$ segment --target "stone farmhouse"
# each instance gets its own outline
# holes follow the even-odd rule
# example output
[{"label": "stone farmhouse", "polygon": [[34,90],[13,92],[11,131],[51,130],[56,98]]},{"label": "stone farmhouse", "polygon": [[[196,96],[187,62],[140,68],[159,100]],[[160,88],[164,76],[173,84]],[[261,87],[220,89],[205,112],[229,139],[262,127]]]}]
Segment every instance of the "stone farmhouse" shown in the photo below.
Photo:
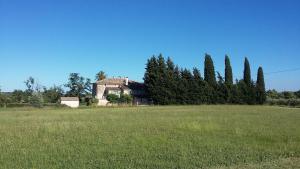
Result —
[{"label": "stone farmhouse", "polygon": [[127,94],[132,96],[133,98],[133,104],[136,105],[144,105],[149,103],[149,102],[146,96],[145,87],[143,83],[132,81],[127,78],[107,78],[109,79],[104,79],[97,82],[93,84],[93,97],[98,99],[99,100],[98,105],[101,106],[106,106],[108,103],[106,96],[109,94],[114,94],[119,96],[119,98],[121,94]]}]

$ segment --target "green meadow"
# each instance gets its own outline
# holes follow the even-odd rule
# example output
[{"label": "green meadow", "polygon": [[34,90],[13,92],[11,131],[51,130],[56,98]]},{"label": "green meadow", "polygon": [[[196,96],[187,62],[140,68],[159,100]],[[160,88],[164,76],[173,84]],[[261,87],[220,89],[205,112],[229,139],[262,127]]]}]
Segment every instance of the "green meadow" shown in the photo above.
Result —
[{"label": "green meadow", "polygon": [[35,109],[31,108],[5,109],[0,109],[0,168],[14,169],[23,168],[55,169],[68,168],[72,169],[95,168],[137,168],[141,169],[146,168],[156,169],[161,168],[203,168],[222,169],[287,168],[300,168],[300,109],[265,106],[241,106],[213,105],[211,106],[168,106],[103,108],[80,109]]}]

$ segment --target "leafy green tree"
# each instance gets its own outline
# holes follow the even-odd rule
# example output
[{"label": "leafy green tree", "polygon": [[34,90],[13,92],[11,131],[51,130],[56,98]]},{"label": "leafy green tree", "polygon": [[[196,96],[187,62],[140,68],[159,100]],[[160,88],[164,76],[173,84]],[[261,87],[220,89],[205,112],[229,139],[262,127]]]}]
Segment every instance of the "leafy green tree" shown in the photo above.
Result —
[{"label": "leafy green tree", "polygon": [[243,79],[246,85],[249,87],[251,86],[251,80],[252,82],[251,77],[251,71],[249,62],[247,57],[246,56],[244,63],[244,74]]},{"label": "leafy green tree", "polygon": [[0,107],[2,107],[6,108],[8,103],[10,102],[8,96],[2,93],[0,88]]},{"label": "leafy green tree", "polygon": [[96,76],[95,80],[98,81],[105,79],[106,79],[107,76],[104,71],[99,71],[96,75]]},{"label": "leafy green tree", "polygon": [[36,82],[36,80],[32,77],[30,77],[24,82],[27,88],[25,92],[26,92],[27,98],[26,102],[29,102],[32,106],[37,107],[43,107],[44,101],[42,94],[42,89],[40,84]]},{"label": "leafy green tree", "polygon": [[259,67],[257,76],[256,89],[256,97],[257,103],[262,104],[266,101],[266,95],[265,86],[264,75],[262,67]]},{"label": "leafy green tree", "polygon": [[80,99],[80,100],[84,97],[91,94],[92,89],[91,88],[91,80],[87,78],[88,79],[86,79],[78,74],[79,73],[71,73],[69,77],[69,80],[67,84],[65,84],[65,87],[69,88],[69,92],[68,90],[66,94],[68,96],[75,97],[79,97]]},{"label": "leafy green tree", "polygon": [[28,95],[32,95],[34,91],[36,86],[35,85],[35,79],[34,78],[30,76],[24,83],[25,83],[26,87],[27,87],[26,92]]},{"label": "leafy green tree", "polygon": [[293,92],[287,91],[283,91],[282,94],[284,99],[295,99],[296,97]]},{"label": "leafy green tree", "polygon": [[280,93],[278,93],[274,88],[273,90],[269,90],[266,92],[267,98],[274,99],[279,99],[280,97]]},{"label": "leafy green tree", "polygon": [[229,57],[226,55],[225,58],[225,83],[230,86],[231,85],[233,85],[233,80],[232,69]]},{"label": "leafy green tree", "polygon": [[92,84],[91,79],[87,78],[85,80],[84,86],[84,90],[85,96],[87,96],[91,97],[92,95],[91,96],[92,92]]},{"label": "leafy green tree", "polygon": [[42,94],[39,92],[34,92],[29,98],[29,102],[33,107],[42,108],[44,104],[44,102]]},{"label": "leafy green tree", "polygon": [[52,88],[51,86],[48,90],[46,87],[44,87],[43,96],[45,102],[48,103],[58,103],[59,99],[64,95],[64,90],[59,86],[55,86],[55,84]]},{"label": "leafy green tree", "polygon": [[215,73],[214,64],[212,59],[210,55],[206,54],[205,55],[205,63],[204,67],[205,65],[204,72],[204,78],[207,83],[213,87],[217,86],[216,85],[216,80]]},{"label": "leafy green tree", "polygon": [[27,101],[27,100],[28,94],[27,96],[26,92],[24,92],[21,90],[14,90],[11,94],[11,101],[14,103],[23,103]]}]

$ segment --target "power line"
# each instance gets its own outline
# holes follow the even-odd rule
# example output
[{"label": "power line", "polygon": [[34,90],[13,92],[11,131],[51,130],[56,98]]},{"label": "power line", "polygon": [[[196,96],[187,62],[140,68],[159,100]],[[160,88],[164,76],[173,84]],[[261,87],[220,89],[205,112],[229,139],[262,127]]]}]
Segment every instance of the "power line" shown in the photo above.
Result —
[{"label": "power line", "polygon": [[[264,75],[269,75],[282,73],[289,72],[300,71],[300,68],[294,68],[292,69],[288,69],[282,70],[271,72],[264,73]],[[242,79],[244,77],[240,76],[238,76],[234,78],[238,79]],[[253,77],[254,77],[257,75],[255,74],[250,75]]]},{"label": "power line", "polygon": [[289,69],[276,71],[272,72],[265,73],[265,75],[278,74],[279,73],[290,72],[299,71],[300,69],[300,68],[292,68],[294,69]]}]

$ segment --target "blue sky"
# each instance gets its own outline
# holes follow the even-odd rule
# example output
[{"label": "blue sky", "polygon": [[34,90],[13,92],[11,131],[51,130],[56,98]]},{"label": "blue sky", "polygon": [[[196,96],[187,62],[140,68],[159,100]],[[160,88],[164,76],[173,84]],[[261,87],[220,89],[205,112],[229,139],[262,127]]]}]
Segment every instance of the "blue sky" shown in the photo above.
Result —
[{"label": "blue sky", "polygon": [[[24,88],[24,80],[30,76],[34,77],[43,85],[50,86],[54,84],[60,85],[66,83],[69,73],[77,72],[84,76],[93,79],[98,70],[103,70],[110,76],[127,76],[132,80],[142,81],[146,61],[151,55],[161,53],[165,56],[171,56],[176,64],[186,68],[198,67],[203,75],[203,66],[204,56],[206,52],[212,55],[215,63],[216,70],[223,73],[224,65],[224,55],[228,54],[231,59],[235,78],[242,78],[244,56],[249,57],[254,80],[258,66],[263,66],[265,73],[297,68],[300,66],[300,1],[296,0],[177,0],[25,0],[0,0],[0,84],[2,91],[9,91]],[[267,88],[274,88],[278,90],[293,90],[300,89],[300,81],[299,70],[265,75]]]}]

